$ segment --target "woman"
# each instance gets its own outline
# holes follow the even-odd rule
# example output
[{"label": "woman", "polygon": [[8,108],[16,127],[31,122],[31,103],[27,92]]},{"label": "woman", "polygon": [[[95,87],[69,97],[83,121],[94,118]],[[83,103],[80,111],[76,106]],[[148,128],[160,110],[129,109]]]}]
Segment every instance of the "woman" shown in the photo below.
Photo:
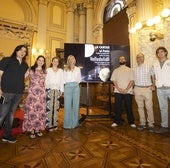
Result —
[{"label": "woman", "polygon": [[47,74],[45,82],[47,97],[46,102],[47,100],[47,109],[46,107],[47,113],[47,119],[46,123],[49,130],[50,131],[52,131],[57,130],[58,126],[58,115],[60,103],[59,100],[60,96],[62,95],[64,91],[63,75],[63,71],[60,67],[59,69],[59,57],[53,57],[52,60],[50,67],[50,68],[47,69]]},{"label": "woman", "polygon": [[27,95],[24,111],[23,130],[23,131],[27,131],[30,132],[30,138],[36,138],[36,136],[42,136],[42,132],[39,131],[41,130],[45,130],[46,114],[46,97],[45,84],[46,70],[45,72],[46,65],[46,61],[44,56],[41,55],[37,57],[37,58],[34,65],[31,67],[30,72],[30,85],[28,91],[28,97]]},{"label": "woman", "polygon": [[64,90],[64,127],[65,129],[69,129],[77,127],[79,124],[79,109],[80,95],[80,91],[79,84],[81,81],[81,73],[80,68],[76,66],[76,60],[74,56],[73,55],[69,55],[67,59],[67,65],[65,66],[64,73],[64,81],[65,85]]}]

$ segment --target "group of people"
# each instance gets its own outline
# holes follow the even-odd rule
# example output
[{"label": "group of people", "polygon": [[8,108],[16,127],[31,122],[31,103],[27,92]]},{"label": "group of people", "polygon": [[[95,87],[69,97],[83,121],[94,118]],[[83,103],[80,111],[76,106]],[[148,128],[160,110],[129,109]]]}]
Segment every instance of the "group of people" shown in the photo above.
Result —
[{"label": "group of people", "polygon": [[[115,105],[115,112],[114,121],[111,127],[116,127],[122,124],[122,120],[123,105],[125,105],[125,110],[127,115],[127,119],[129,124],[132,128],[136,128],[135,121],[132,108],[132,97],[133,93],[137,104],[140,122],[137,128],[140,130],[147,128],[147,123],[150,132],[165,133],[169,132],[168,125],[168,99],[170,99],[170,61],[167,56],[169,51],[164,47],[160,47],[156,49],[156,55],[158,60],[152,65],[144,62],[144,53],[138,53],[136,57],[137,63],[133,68],[126,67],[126,60],[125,56],[119,56],[119,62],[120,66],[114,70],[111,77],[111,82],[112,80],[114,85]],[[153,108],[152,91],[156,89],[158,99],[161,116],[161,125],[160,129],[156,130],[154,128],[154,115]],[[146,113],[144,112],[146,107]]]},{"label": "group of people", "polygon": [[73,55],[69,55],[67,59],[67,63],[64,69],[59,68],[59,63],[60,59],[57,57],[52,58],[50,67],[46,69],[46,59],[43,55],[39,55],[36,59],[34,65],[30,67],[28,65],[26,62],[26,57],[28,54],[28,50],[27,46],[23,45],[18,45],[15,49],[10,57],[4,57],[0,62],[0,97],[3,96],[5,100],[4,103],[0,104],[0,128],[4,123],[4,129],[2,139],[3,142],[15,143],[17,141],[15,137],[11,135],[11,131],[13,123],[14,114],[20,102],[23,93],[25,88],[25,79],[28,78],[29,82],[28,92],[26,98],[24,106],[24,116],[22,128],[23,128],[23,132],[30,132],[30,138],[35,138],[44,134],[41,132],[47,128],[51,131],[57,130],[58,124],[58,115],[60,104],[60,97],[64,95],[64,122],[63,127],[66,129],[70,129],[79,126],[79,107],[80,91],[79,84],[81,80],[81,73],[80,68],[76,66],[76,60]]},{"label": "group of people", "polygon": [[[6,100],[0,104],[0,127],[4,122],[4,129],[2,141],[6,142],[15,143],[17,139],[11,135],[11,129],[12,129],[14,113],[18,106],[25,88],[25,78],[29,78],[29,86],[24,108],[23,131],[26,132],[30,132],[30,138],[35,138],[38,136],[42,136],[42,131],[48,128],[50,132],[58,129],[58,114],[60,105],[59,101],[61,96],[64,96],[64,121],[63,125],[64,129],[69,129],[79,127],[79,114],[80,92],[79,84],[81,81],[81,73],[80,68],[76,66],[76,58],[72,55],[68,55],[66,65],[63,69],[59,68],[60,59],[57,56],[52,58],[50,67],[46,69],[46,58],[42,55],[38,56],[33,66],[29,67],[26,61],[26,57],[28,54],[28,48],[24,45],[18,45],[15,49],[10,57],[4,57],[0,62],[0,97],[3,96]],[[126,67],[126,56],[119,56],[119,62],[120,66],[114,70],[111,76],[111,82],[112,80],[114,85],[115,107],[114,123],[110,126],[115,127],[122,124],[123,120],[122,118],[123,106],[124,104],[128,122],[131,128],[136,128],[134,114],[133,116],[132,101],[133,94],[134,94],[138,109],[140,122],[137,128],[141,130],[145,129],[148,126],[150,132],[164,133],[169,131],[168,128],[168,99],[170,99],[170,60],[167,58],[168,52],[165,47],[159,47],[156,51],[156,55],[158,60],[154,65],[150,65],[144,62],[144,53],[138,53],[136,58],[137,64],[132,68]],[[152,95],[152,91],[155,90],[156,85],[157,94],[161,115],[161,128],[155,132],[154,128],[154,117]],[[145,107],[147,111],[147,116],[145,116]]]}]

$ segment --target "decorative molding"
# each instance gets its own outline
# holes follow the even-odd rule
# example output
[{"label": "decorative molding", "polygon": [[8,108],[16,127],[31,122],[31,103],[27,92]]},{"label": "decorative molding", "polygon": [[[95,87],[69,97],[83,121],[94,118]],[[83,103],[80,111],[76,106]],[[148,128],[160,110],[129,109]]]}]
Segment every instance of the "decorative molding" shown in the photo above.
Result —
[{"label": "decorative molding", "polygon": [[48,6],[49,2],[49,0],[38,0],[39,4],[46,6]]},{"label": "decorative molding", "polygon": [[[49,23],[50,21],[49,26],[52,27],[59,29],[64,29],[64,15],[65,17],[64,6],[63,5],[51,3],[50,6],[50,11],[49,9],[50,13],[50,18]],[[61,20],[61,24],[58,24],[54,23],[53,18],[53,11],[55,6],[59,7],[61,10],[61,16],[57,16],[62,18],[59,19]]]},{"label": "decorative molding", "polygon": [[31,44],[32,43],[33,35],[35,31],[35,29],[34,28],[29,26],[25,24],[16,24],[8,22],[1,20],[0,21],[0,37],[3,37],[13,39],[21,39],[19,40],[25,41],[29,44]]},{"label": "decorative molding", "polygon": [[74,11],[77,7],[76,2],[75,2],[72,0],[66,0],[67,13],[68,12],[74,12]]}]

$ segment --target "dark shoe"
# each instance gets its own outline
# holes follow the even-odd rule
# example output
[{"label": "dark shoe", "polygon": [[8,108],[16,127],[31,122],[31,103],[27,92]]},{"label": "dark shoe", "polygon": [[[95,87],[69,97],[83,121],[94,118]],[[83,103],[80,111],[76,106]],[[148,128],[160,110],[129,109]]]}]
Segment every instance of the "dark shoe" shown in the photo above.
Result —
[{"label": "dark shoe", "polygon": [[7,137],[3,137],[2,140],[4,142],[15,143],[17,141],[15,137],[11,136]]},{"label": "dark shoe", "polygon": [[166,133],[170,132],[168,131],[170,130],[166,127],[161,127],[160,129],[155,131],[155,133],[161,134]]},{"label": "dark shoe", "polygon": [[149,132],[153,133],[154,131],[155,133],[154,127],[149,127]]},{"label": "dark shoe", "polygon": [[146,128],[146,126],[144,125],[139,125],[137,129],[140,130],[142,130]]}]

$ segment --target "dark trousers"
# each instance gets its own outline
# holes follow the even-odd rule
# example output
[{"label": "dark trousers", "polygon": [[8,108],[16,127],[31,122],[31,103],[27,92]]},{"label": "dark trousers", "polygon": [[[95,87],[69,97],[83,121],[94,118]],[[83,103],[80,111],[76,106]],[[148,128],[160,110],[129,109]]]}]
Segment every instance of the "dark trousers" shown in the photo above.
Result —
[{"label": "dark trousers", "polygon": [[129,125],[132,124],[134,124],[134,118],[132,108],[132,96],[134,95],[129,94],[125,94],[115,93],[115,115],[114,122],[119,125],[119,123],[120,125],[122,120],[121,116],[123,111],[123,105],[124,105],[127,116],[127,118]]},{"label": "dark trousers", "polygon": [[3,93],[3,95],[5,98],[5,102],[4,104],[0,104],[0,128],[2,125],[4,121],[5,123],[5,129],[3,135],[3,137],[8,138],[6,137],[10,136],[13,122],[14,114],[14,113],[16,110],[22,96],[22,94],[8,93]]}]

